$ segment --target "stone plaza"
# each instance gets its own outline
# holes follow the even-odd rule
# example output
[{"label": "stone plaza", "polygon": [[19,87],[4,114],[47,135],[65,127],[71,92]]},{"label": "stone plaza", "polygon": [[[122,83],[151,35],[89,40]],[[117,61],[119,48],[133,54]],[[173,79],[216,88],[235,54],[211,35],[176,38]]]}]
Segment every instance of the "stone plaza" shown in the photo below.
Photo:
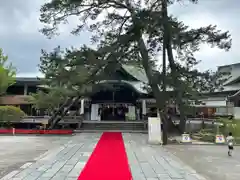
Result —
[{"label": "stone plaza", "polygon": [[[26,162],[19,167],[4,175],[0,180],[76,180],[87,161],[100,137],[102,133],[83,133],[68,137],[62,137],[63,141],[61,143],[61,136],[57,139],[59,146],[56,145],[52,148],[33,160]],[[143,134],[137,134],[123,133],[124,141],[129,163],[133,178],[133,180],[172,180],[176,179],[181,180],[204,180],[206,179],[189,166],[184,163],[166,149],[161,146],[153,146],[147,144],[147,135]],[[44,138],[52,138],[50,137],[41,137]]]}]

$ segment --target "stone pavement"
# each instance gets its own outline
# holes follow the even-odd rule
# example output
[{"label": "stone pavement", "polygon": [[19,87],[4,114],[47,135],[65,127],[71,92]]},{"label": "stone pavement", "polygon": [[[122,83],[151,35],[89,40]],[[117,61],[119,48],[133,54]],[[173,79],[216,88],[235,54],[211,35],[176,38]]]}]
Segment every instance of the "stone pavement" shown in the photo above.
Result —
[{"label": "stone pavement", "polygon": [[1,135],[0,140],[0,179],[6,174],[20,167],[24,164],[26,163],[35,162],[35,158],[39,156],[49,150],[52,149],[56,148],[65,144],[71,139],[72,139],[72,135],[64,136],[54,136],[56,135],[47,136],[24,135],[13,136],[11,135]]},{"label": "stone pavement", "polygon": [[[83,133],[72,137],[70,141],[58,148],[49,151],[36,159],[36,163],[26,163],[19,169],[13,171],[0,180],[76,180],[87,161],[93,150],[101,135],[96,133]],[[124,133],[123,136],[131,170],[133,176],[133,180],[207,180],[196,173],[196,171],[186,165],[173,155],[161,146],[151,146],[147,144],[147,135],[143,134],[136,134]]]},{"label": "stone pavement", "polygon": [[210,179],[217,180],[240,180],[240,147],[238,146],[234,147],[233,157],[229,157],[227,153],[228,149],[227,146],[217,145],[187,145],[189,146],[183,145],[169,145],[165,148],[170,152],[174,154],[174,155],[178,157],[185,163],[196,169],[197,169],[198,173],[202,174]]},{"label": "stone pavement", "polygon": [[58,148],[52,150],[42,155],[35,160],[37,160],[34,164],[28,163],[24,164],[20,169],[13,171],[7,175],[0,180],[60,180],[76,180],[87,161],[100,137],[101,134],[80,134],[72,137],[70,141]]},{"label": "stone pavement", "polygon": [[185,164],[179,159],[164,148],[160,146],[154,145],[147,145],[147,135],[143,134],[123,134],[123,136],[130,166],[133,178],[133,180],[207,180],[207,179],[198,174],[195,170]]}]

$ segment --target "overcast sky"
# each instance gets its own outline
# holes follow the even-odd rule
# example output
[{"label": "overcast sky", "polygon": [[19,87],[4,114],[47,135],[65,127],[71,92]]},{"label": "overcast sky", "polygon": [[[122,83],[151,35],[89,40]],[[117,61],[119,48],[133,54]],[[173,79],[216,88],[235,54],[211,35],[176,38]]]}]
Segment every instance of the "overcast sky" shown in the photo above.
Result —
[{"label": "overcast sky", "polygon": [[[39,20],[39,11],[41,4],[45,0],[0,0],[0,46],[9,57],[9,60],[18,68],[18,76],[36,76],[38,73],[38,68],[37,66],[39,62],[40,52],[41,49],[51,50],[55,47],[59,45],[63,47],[68,47],[73,46],[78,47],[84,44],[89,44],[90,34],[86,32],[77,37],[70,35],[69,31],[76,23],[75,21],[71,21],[68,25],[63,26],[61,29],[61,35],[50,40],[44,37],[39,31],[41,27]],[[204,25],[215,24],[221,29],[230,31],[233,39],[233,44],[232,48],[228,53],[217,49],[213,49],[208,46],[204,46],[196,56],[203,61],[198,68],[202,70],[211,69],[215,70],[217,66],[227,64],[240,62],[240,54],[238,49],[240,46],[240,23],[239,19],[240,11],[240,0],[200,0],[199,5],[190,5],[186,3],[177,4],[171,7],[171,12],[182,20],[184,20],[187,25],[194,27],[199,27]]]}]

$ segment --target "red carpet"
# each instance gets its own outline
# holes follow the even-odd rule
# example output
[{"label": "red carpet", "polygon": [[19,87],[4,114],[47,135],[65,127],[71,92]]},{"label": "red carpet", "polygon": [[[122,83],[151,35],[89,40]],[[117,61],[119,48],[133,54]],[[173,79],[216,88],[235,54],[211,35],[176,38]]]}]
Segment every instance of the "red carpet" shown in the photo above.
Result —
[{"label": "red carpet", "polygon": [[132,178],[124,145],[123,139],[121,133],[113,132],[104,132],[95,148],[87,163],[81,173],[78,179],[79,180],[131,180]]}]

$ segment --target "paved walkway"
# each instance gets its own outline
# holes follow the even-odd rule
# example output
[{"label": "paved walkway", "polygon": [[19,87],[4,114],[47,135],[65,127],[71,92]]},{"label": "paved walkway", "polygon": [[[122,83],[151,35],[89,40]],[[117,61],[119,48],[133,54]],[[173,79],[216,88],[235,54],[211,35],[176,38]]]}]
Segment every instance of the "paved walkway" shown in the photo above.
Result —
[{"label": "paved walkway", "polygon": [[215,145],[193,145],[189,146],[183,145],[170,145],[166,147],[166,149],[178,157],[184,162],[191,166],[191,167],[196,168],[198,172],[212,180],[240,180],[240,147],[238,146],[234,147],[233,157],[229,157],[227,154],[228,149],[227,146]]},{"label": "paved walkway", "polygon": [[[48,152],[37,158],[35,163],[26,163],[19,169],[13,171],[0,180],[76,180],[87,161],[100,137],[102,134],[90,133],[83,133],[72,137],[71,140],[62,146]],[[133,176],[133,180],[172,180],[176,179],[181,180],[206,180],[206,179],[197,174],[194,170],[180,161],[180,160],[160,146],[153,146],[147,145],[147,136],[142,134],[134,134],[124,133],[123,136],[131,170]]]},{"label": "paved walkway", "polygon": [[124,140],[129,162],[131,169],[133,180],[208,180],[196,173],[196,171],[182,162],[176,157],[172,154],[160,146],[151,146],[147,144],[147,136],[144,134],[123,134]]},{"label": "paved walkway", "polygon": [[72,139],[72,136],[44,136],[24,135],[26,136],[21,135],[17,136],[7,135],[1,135],[0,138],[0,145],[1,143],[0,150],[0,179],[6,174],[16,169],[17,169],[21,166],[26,163],[35,162],[35,158],[49,150],[52,149],[56,148],[65,144],[70,140]]}]

